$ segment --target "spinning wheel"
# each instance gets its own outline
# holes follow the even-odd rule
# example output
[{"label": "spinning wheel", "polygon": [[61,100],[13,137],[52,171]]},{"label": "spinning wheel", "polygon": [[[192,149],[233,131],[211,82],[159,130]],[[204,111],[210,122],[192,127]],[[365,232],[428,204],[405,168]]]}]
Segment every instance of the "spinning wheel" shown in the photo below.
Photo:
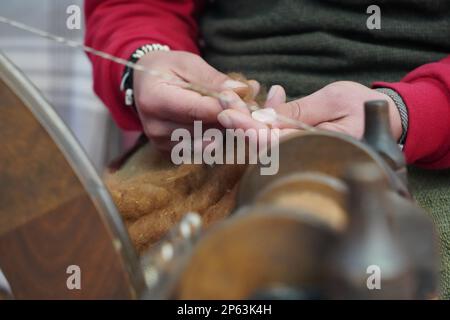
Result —
[{"label": "spinning wheel", "polygon": [[286,209],[282,210],[272,207],[252,207],[244,208],[234,216],[205,235],[194,250],[191,258],[180,279],[176,297],[183,299],[246,299],[259,296],[279,287],[297,292],[300,298],[310,298],[322,289],[324,280],[321,262],[327,254],[328,244],[335,241],[337,235],[334,230],[319,220],[305,213]]},{"label": "spinning wheel", "polygon": [[[203,215],[203,223],[219,212],[213,204],[225,194],[224,218],[234,202],[234,193],[229,191],[239,179],[241,171],[237,170],[233,176],[226,172],[216,176],[194,170],[194,183],[183,184],[187,179],[164,184],[168,196],[178,190],[180,207],[175,214],[172,207],[151,218],[161,225],[160,216],[170,221],[160,230],[160,235],[170,232],[148,249],[142,244],[141,259],[137,257],[119,213],[108,192],[79,145],[53,110],[30,83],[4,56],[0,56],[0,268],[8,281],[15,299],[93,299],[174,298],[191,299],[272,297],[277,298],[310,298],[326,296],[326,270],[322,268],[334,246],[349,234],[347,226],[360,213],[371,213],[373,217],[380,216],[381,225],[392,225],[399,240],[390,241],[401,247],[407,259],[415,285],[408,292],[408,297],[423,298],[435,293],[437,281],[434,226],[413,202],[401,176],[405,172],[402,157],[392,157],[392,142],[386,134],[387,125],[381,117],[386,115],[386,106],[379,102],[366,104],[366,108],[374,107],[373,117],[366,118],[366,127],[372,128],[365,137],[369,145],[339,134],[315,131],[291,136],[280,142],[279,173],[270,177],[260,175],[259,165],[250,166],[246,171],[239,187],[235,211],[232,217],[211,227],[201,235],[201,217],[195,214],[186,215],[186,211],[212,208],[211,212]],[[142,187],[145,200],[151,201],[147,190],[150,182],[161,188],[162,182],[155,180],[147,161],[135,161],[139,155],[145,155],[144,145],[140,146],[116,165],[113,177],[130,176],[130,187],[117,178],[116,199],[127,193],[126,201],[133,201],[136,188]],[[358,196],[359,188],[349,189],[343,172],[359,163],[364,163],[380,174],[380,193],[386,206],[362,206],[356,211],[348,204],[349,195]],[[209,192],[201,204],[197,197],[191,197],[191,207],[184,206],[186,196],[200,189]],[[68,286],[73,266],[79,268],[80,288]],[[126,206],[130,212],[121,211],[134,219],[137,213],[136,206]],[[358,171],[360,186],[364,189],[364,174]],[[0,299],[8,296],[0,285]],[[172,181],[162,169],[164,181]],[[140,214],[145,217],[148,208],[144,206]],[[139,240],[142,232],[138,230],[134,237]],[[379,209],[387,215],[372,214]],[[374,194],[365,192],[366,200]],[[148,227],[141,223],[135,229]],[[175,227],[178,218],[183,219]],[[227,177],[229,186],[224,186]]]},{"label": "spinning wheel", "polygon": [[[121,219],[103,184],[79,145],[54,111],[33,86],[4,56],[0,55],[0,235],[0,266],[10,285],[15,299],[46,298],[70,299],[75,298],[137,298],[144,288],[144,281],[134,252]],[[72,265],[80,266],[81,289],[70,290],[66,283],[69,276],[66,269]]]}]

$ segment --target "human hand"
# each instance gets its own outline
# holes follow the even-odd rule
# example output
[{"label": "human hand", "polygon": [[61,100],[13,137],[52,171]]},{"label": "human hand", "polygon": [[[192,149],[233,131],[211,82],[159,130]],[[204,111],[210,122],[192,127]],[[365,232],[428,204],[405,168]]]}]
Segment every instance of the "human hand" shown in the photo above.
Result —
[{"label": "human hand", "polygon": [[170,151],[175,142],[171,142],[171,134],[175,129],[184,128],[192,132],[194,120],[202,120],[206,127],[218,125],[217,116],[223,109],[218,100],[214,98],[202,95],[186,88],[184,84],[193,83],[215,92],[220,92],[228,90],[237,91],[248,88],[247,84],[234,80],[213,68],[197,55],[180,51],[154,51],[141,58],[137,63],[150,69],[159,71],[172,76],[170,80],[165,79],[141,72],[134,72],[134,87],[135,103],[145,134],[149,137],[156,148],[162,151]]},{"label": "human hand", "polygon": [[[394,139],[398,141],[402,133],[402,128],[400,116],[394,101],[388,96],[384,94],[355,82],[343,81],[330,84],[323,88],[308,96],[286,103],[284,89],[280,86],[271,87],[265,107],[271,107],[279,114],[295,119],[297,119],[309,125],[326,130],[335,131],[347,134],[359,139],[362,138],[364,131],[364,102],[371,100],[387,100],[389,105],[389,110],[391,129]],[[245,130],[251,128],[261,129],[265,125],[255,120],[248,114],[240,113],[236,110],[224,110],[218,117],[220,123],[227,128],[241,128]],[[277,123],[271,127],[277,127],[282,129],[289,128],[290,125],[282,123]]]}]

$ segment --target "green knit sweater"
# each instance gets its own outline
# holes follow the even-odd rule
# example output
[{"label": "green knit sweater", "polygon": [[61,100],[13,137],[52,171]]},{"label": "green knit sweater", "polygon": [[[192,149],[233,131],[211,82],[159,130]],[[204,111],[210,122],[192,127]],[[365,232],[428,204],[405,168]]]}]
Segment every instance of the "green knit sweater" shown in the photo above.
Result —
[{"label": "green knit sweater", "polygon": [[[230,0],[214,0],[208,5],[201,19],[201,31],[204,41],[203,53],[207,61],[220,70],[226,72],[237,71],[258,80],[268,87],[274,84],[282,84],[291,98],[307,95],[334,81],[343,80],[355,81],[369,86],[374,81],[397,82],[410,71],[421,65],[441,59],[450,54],[450,0]],[[436,172],[410,169],[410,182],[415,197],[423,207],[427,208],[434,220],[440,235],[442,252],[442,293],[444,298],[450,298],[450,171]],[[381,10],[381,29],[368,30],[367,25],[367,8],[375,3]]]},{"label": "green knit sweater", "polygon": [[[312,93],[329,83],[340,80],[352,80],[368,85],[375,81],[398,81],[408,72],[421,65],[444,58],[450,51],[450,0],[386,0],[382,1],[364,0],[215,0],[206,10],[201,21],[201,31],[205,41],[204,56],[213,65],[224,72],[239,71],[268,85],[281,84],[292,98]],[[381,10],[381,30],[368,30],[366,23],[370,15],[366,13],[368,6],[377,2]]]}]

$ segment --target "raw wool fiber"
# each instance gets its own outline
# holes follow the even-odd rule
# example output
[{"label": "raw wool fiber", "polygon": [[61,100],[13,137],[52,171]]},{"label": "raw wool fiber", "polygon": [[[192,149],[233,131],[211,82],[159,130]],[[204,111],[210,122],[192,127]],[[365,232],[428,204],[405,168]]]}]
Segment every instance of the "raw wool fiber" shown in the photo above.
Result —
[{"label": "raw wool fiber", "polygon": [[222,219],[229,215],[235,204],[238,183],[245,169],[246,165],[216,165],[212,167],[207,165],[185,164],[177,166],[173,164],[170,159],[162,155],[148,143],[134,153],[118,171],[106,173],[105,182],[119,211],[124,219],[131,239],[136,249],[140,253],[163,237],[173,225],[177,223],[185,213],[191,211],[199,213],[205,226]]},{"label": "raw wool fiber", "polygon": [[[107,173],[105,177],[105,182],[119,211],[125,222],[131,239],[136,249],[140,253],[163,237],[181,218],[184,214],[190,211],[199,213],[202,217],[203,224],[207,226],[229,215],[235,204],[238,183],[245,170],[246,165],[230,165],[226,164],[213,166],[188,164],[177,166],[172,163],[170,159],[151,147],[151,143],[143,144],[138,142],[136,151],[116,171]],[[237,88],[236,93],[247,103],[256,103],[265,99],[265,91],[262,87],[258,95],[243,74],[230,73],[229,77],[247,84],[247,88]]]},{"label": "raw wool fiber", "polygon": [[259,91],[255,92],[253,87],[251,86],[250,82],[256,80],[250,80],[246,78],[243,74],[236,72],[231,72],[227,75],[232,79],[247,84],[247,88],[238,88],[234,90],[239,95],[242,100],[248,104],[254,104],[252,105],[262,106],[266,100],[267,96],[267,91],[265,87],[260,85],[259,87]]}]

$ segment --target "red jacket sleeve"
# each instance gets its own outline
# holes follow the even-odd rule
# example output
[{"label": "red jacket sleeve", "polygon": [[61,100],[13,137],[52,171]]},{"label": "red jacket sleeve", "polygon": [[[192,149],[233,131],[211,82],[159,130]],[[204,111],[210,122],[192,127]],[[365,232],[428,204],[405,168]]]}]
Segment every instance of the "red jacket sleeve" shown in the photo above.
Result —
[{"label": "red jacket sleeve", "polygon": [[[198,54],[197,37],[198,27],[195,19],[196,1],[191,0],[85,0],[86,32],[85,41],[86,45],[109,53],[122,58],[128,59],[133,52],[142,45],[156,43],[168,45],[172,50],[183,50]],[[89,55],[93,65],[94,85],[94,90],[109,109],[116,123],[125,130],[141,130],[141,126],[137,115],[124,104],[124,95],[120,90],[120,81],[125,67],[95,56]]]},{"label": "red jacket sleeve", "polygon": [[408,130],[404,150],[407,162],[424,168],[433,169],[437,169],[450,168],[450,56],[440,61],[424,65],[411,72],[403,79],[397,83],[389,83],[379,82],[374,84],[374,87],[385,87],[393,89],[403,98],[408,110],[409,119]]}]

